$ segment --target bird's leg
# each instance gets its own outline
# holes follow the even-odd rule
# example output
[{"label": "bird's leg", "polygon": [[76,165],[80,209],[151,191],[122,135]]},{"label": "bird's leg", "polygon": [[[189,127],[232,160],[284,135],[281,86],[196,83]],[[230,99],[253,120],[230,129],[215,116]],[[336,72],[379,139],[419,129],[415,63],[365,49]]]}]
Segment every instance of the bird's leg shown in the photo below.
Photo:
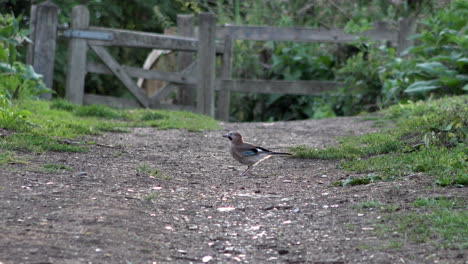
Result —
[{"label": "bird's leg", "polygon": [[248,167],[242,174],[241,172],[241,176],[245,176],[253,167],[254,166],[248,166]]}]

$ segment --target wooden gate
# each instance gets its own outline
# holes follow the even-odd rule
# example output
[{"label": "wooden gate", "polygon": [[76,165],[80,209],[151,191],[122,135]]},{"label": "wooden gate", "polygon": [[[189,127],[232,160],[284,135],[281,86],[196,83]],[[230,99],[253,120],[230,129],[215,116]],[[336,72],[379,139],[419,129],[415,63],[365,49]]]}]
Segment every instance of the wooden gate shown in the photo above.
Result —
[{"label": "wooden gate", "polygon": [[[216,25],[214,13],[200,13],[198,19],[198,37],[194,37],[194,16],[178,16],[178,32],[186,36],[171,36],[159,34],[89,26],[89,11],[86,6],[77,6],[73,8],[71,27],[57,32],[57,7],[48,0],[46,3],[32,7],[31,22],[33,44],[28,51],[28,62],[32,64],[38,72],[45,75],[46,83],[51,89],[56,35],[69,38],[68,62],[66,86],[66,98],[76,104],[109,104],[115,106],[163,108],[192,111],[215,117],[215,92],[218,91],[216,118],[227,121],[229,117],[230,93],[236,92],[316,95],[333,90],[343,84],[332,81],[239,80],[232,80],[232,48],[234,40],[287,41],[343,43],[355,41],[359,36],[345,33],[342,29],[292,28],[261,26]],[[143,69],[119,64],[105,48],[110,46],[162,49],[181,51],[186,55],[179,56],[178,72],[165,72]],[[114,74],[137,99],[132,100],[106,96],[84,94],[84,81],[87,73]],[[414,30],[415,18],[400,19],[396,29],[392,29],[385,23],[375,23],[374,28],[361,34],[375,40],[391,42],[400,52],[412,44],[408,37]],[[131,77],[162,80],[169,83],[150,98],[137,85]],[[175,89],[179,89],[184,105],[165,104],[161,101]],[[216,78],[216,54],[222,54],[222,66],[220,78]],[[92,50],[103,63],[97,63],[86,61],[88,49]],[[187,52],[196,53],[197,60],[193,62]],[[216,45],[216,38],[222,43]]]},{"label": "wooden gate", "polygon": [[[68,60],[66,91],[66,98],[77,104],[88,103],[104,103],[108,104],[114,102],[130,106],[135,106],[134,101],[116,98],[84,94],[84,78],[87,72],[103,74],[114,74],[135,97],[139,105],[144,107],[161,108],[195,111],[214,116],[214,109],[206,109],[206,105],[212,104],[207,101],[207,88],[214,89],[214,83],[210,85],[206,80],[214,77],[215,50],[223,51],[221,46],[215,47],[214,35],[215,21],[214,15],[209,13],[203,13],[199,15],[200,33],[200,39],[190,37],[172,36],[159,34],[89,26],[89,12],[86,6],[78,6],[73,9],[71,27],[63,32],[63,36],[70,38]],[[198,60],[188,65],[180,72],[164,72],[153,70],[147,70],[119,64],[105,48],[109,46],[163,49],[181,51],[198,52]],[[196,89],[197,86],[201,88],[197,92],[196,104],[192,103],[188,105],[164,105],[161,101],[172,91],[177,88],[186,89]],[[132,79],[132,77],[161,80],[170,82],[153,96],[149,97],[142,90]],[[85,61],[88,47],[99,57],[103,64],[99,64]],[[195,67],[198,63],[203,67]],[[195,102],[194,97],[190,102]]]},{"label": "wooden gate", "polygon": [[[48,1],[41,5],[33,6],[31,17],[37,18],[37,22],[32,24],[34,45],[30,47],[28,55],[31,62],[37,59],[44,58],[45,51],[49,48],[48,53],[55,55],[55,45],[52,50],[48,46],[39,50],[37,45],[41,45],[44,34],[33,30],[45,28],[48,35],[54,35],[54,45],[56,36],[70,38],[67,61],[66,98],[76,104],[106,104],[114,106],[163,108],[192,111],[214,116],[215,62],[216,53],[222,54],[224,48],[220,45],[215,45],[215,16],[210,13],[200,13],[198,18],[199,28],[199,38],[174,36],[126,30],[89,26],[89,11],[87,7],[82,5],[74,7],[72,11],[72,19],[70,27],[65,29],[57,29],[57,15],[58,9],[52,2]],[[122,65],[106,50],[110,46],[141,48],[162,49],[196,53],[197,61],[191,61],[191,56],[180,56],[178,68],[181,72],[165,72]],[[86,73],[112,74],[119,79],[137,100],[89,94],[83,93]],[[161,80],[169,83],[151,97],[147,96],[132,78],[139,78]],[[181,21],[179,31],[187,35],[193,35],[193,16],[181,16],[177,17]],[[161,101],[176,89],[182,90],[184,105],[165,104]],[[53,56],[49,56],[47,60],[35,64],[36,69],[53,68]],[[87,61],[87,50],[92,50],[103,63],[98,63]],[[54,25],[43,19],[45,9],[53,17]],[[52,71],[42,73],[47,76],[52,76]],[[46,84],[51,88],[52,84],[51,80]]]}]

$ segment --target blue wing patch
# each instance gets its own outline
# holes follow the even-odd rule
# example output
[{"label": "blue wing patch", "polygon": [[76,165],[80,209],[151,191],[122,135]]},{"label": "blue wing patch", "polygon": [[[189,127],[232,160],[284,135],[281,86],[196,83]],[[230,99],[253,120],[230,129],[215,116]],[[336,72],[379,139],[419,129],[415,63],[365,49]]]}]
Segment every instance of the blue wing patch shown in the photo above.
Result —
[{"label": "blue wing patch", "polygon": [[256,155],[258,151],[254,151],[257,149],[255,149],[251,150],[245,151],[241,153],[243,156],[254,156]]}]

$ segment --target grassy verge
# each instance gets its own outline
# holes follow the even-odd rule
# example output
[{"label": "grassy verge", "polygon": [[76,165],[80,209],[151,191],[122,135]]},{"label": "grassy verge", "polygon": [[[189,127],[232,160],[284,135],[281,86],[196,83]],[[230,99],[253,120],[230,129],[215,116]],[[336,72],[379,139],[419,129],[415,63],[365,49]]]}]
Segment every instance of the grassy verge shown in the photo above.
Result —
[{"label": "grassy verge", "polygon": [[306,146],[295,146],[290,149],[299,158],[336,159],[341,160],[340,165],[345,170],[368,174],[365,178],[350,179],[335,184],[340,185],[366,184],[378,180],[389,180],[417,173],[422,173],[436,177],[434,182],[441,186],[457,185],[464,186],[468,184],[468,174],[467,170],[468,150],[466,146],[468,129],[468,96],[459,96],[429,101],[396,105],[382,112],[381,122],[395,122],[396,126],[378,133],[373,133],[361,136],[344,137],[339,139],[340,146],[323,149],[316,149]]},{"label": "grassy verge", "polygon": [[161,129],[186,129],[190,131],[199,131],[219,128],[217,121],[206,116],[185,112],[143,109],[129,110],[121,110],[99,105],[77,106],[63,100],[56,100],[52,102],[25,100],[17,102],[11,107],[0,113],[0,127],[10,132],[0,138],[0,152],[7,153],[0,156],[0,163],[11,163],[14,156],[14,151],[40,152],[47,151],[62,151],[73,152],[86,151],[86,144],[69,144],[66,139],[77,138],[84,135],[93,135],[105,132],[126,132],[128,127],[157,127]]},{"label": "grassy verge", "polygon": [[398,212],[394,212],[383,217],[381,221],[377,226],[376,232],[382,240],[388,241],[387,247],[401,247],[408,243],[429,243],[438,248],[468,249],[468,229],[466,226],[468,219],[468,205],[466,199],[462,199],[441,197],[435,198],[419,198],[412,203],[410,209]]}]

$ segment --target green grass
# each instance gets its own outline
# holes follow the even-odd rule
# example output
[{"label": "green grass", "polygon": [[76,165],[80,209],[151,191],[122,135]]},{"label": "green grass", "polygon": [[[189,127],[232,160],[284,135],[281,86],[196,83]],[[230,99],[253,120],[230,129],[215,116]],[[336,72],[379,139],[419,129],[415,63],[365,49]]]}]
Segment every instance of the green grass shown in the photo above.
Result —
[{"label": "green grass", "polygon": [[197,132],[205,130],[220,129],[218,122],[210,117],[203,115],[182,111],[156,110],[158,111],[138,109],[139,110],[132,110],[130,120],[132,126],[147,126],[156,127],[160,129],[187,129],[188,131]]},{"label": "green grass", "polygon": [[353,206],[353,208],[362,209],[379,208],[383,207],[385,205],[381,203],[382,202],[371,200],[363,202],[362,202]]},{"label": "green grass", "polygon": [[0,150],[35,152],[53,151],[62,152],[82,152],[86,151],[86,148],[81,146],[66,144],[62,143],[57,139],[48,135],[39,134],[37,131],[29,133],[23,132],[16,133],[13,135],[0,140]]},{"label": "green grass", "polygon": [[159,196],[158,194],[153,192],[154,193],[151,193],[143,197],[144,200],[148,201],[152,201],[158,198]]},{"label": "green grass", "polygon": [[345,160],[341,162],[341,166],[348,171],[363,172],[367,173],[378,172],[385,179],[392,179],[405,176],[414,173],[425,173],[436,176],[436,183],[442,186],[453,185],[468,185],[468,180],[467,165],[466,159],[468,154],[466,146],[460,143],[457,147],[450,149],[444,147],[440,148],[436,147],[423,148],[420,150],[408,153],[399,153],[395,154],[378,156],[365,159],[357,159]]},{"label": "green grass", "polygon": [[374,155],[388,153],[400,149],[402,145],[395,135],[390,135],[379,133],[372,133],[360,136],[356,136],[342,137],[338,139],[340,144],[340,147],[332,147],[325,149],[316,149],[306,146],[297,146],[290,149],[294,153],[296,157],[303,158],[333,159],[354,158],[364,157]]},{"label": "green grass", "polygon": [[147,164],[140,164],[137,168],[137,174],[141,174],[145,175],[156,176],[160,174],[160,170],[152,168]]},{"label": "green grass", "polygon": [[359,185],[363,185],[378,181],[382,180],[382,177],[372,174],[368,174],[367,176],[361,177],[351,177],[343,181],[338,181],[332,184],[335,186],[348,186]]},{"label": "green grass", "polygon": [[356,204],[352,206],[355,209],[378,209],[382,210],[386,212],[394,212],[400,209],[400,206],[397,204],[385,204],[379,201],[369,200],[367,201],[361,202]]},{"label": "green grass", "polygon": [[116,109],[111,108],[107,106],[101,105],[84,105],[86,106],[81,106],[76,108],[73,113],[77,116],[80,117],[95,117],[107,119],[125,119],[126,116],[124,112]]},{"label": "green grass", "polygon": [[396,105],[381,112],[379,116],[368,117],[371,121],[378,118],[384,122],[394,122],[397,127],[361,136],[351,136],[339,138],[339,146],[322,149],[316,149],[306,146],[296,146],[289,149],[298,158],[337,159],[341,160],[340,167],[346,170],[361,173],[377,175],[373,178],[366,177],[355,179],[349,179],[335,184],[338,185],[348,185],[365,184],[378,180],[388,180],[406,176],[415,173],[422,173],[434,176],[436,183],[441,186],[448,186],[453,185],[464,186],[468,185],[468,174],[467,169],[468,151],[466,146],[468,129],[468,96],[459,96],[436,100]]},{"label": "green grass", "polygon": [[1,153],[0,154],[0,165],[11,164],[27,164],[27,161],[18,157],[17,156],[14,152],[10,151],[5,151]]},{"label": "green grass", "polygon": [[406,243],[410,242],[421,243],[432,243],[435,247],[464,249],[468,249],[468,226],[465,224],[468,223],[468,207],[467,200],[463,199],[439,197],[440,198],[420,198],[413,202],[415,209],[411,212],[405,211],[401,213],[388,215],[386,216],[385,223],[379,226],[381,236],[386,236],[388,233],[397,232],[399,239],[395,243]]},{"label": "green grass", "polygon": [[192,113],[161,110],[140,109],[132,110],[122,110],[100,105],[79,106],[72,104],[65,100],[41,101],[23,100],[15,102],[14,106],[0,112],[0,126],[15,132],[7,136],[0,138],[0,152],[11,151],[30,151],[34,152],[55,151],[79,152],[88,150],[86,144],[67,144],[63,139],[78,138],[85,135],[96,135],[106,132],[127,132],[129,127],[156,127],[160,129],[186,129],[190,131],[200,131],[220,128],[217,121],[207,116]]},{"label": "green grass", "polygon": [[70,171],[73,169],[65,165],[61,164],[45,164],[42,166],[45,172],[55,172],[66,171]]}]

